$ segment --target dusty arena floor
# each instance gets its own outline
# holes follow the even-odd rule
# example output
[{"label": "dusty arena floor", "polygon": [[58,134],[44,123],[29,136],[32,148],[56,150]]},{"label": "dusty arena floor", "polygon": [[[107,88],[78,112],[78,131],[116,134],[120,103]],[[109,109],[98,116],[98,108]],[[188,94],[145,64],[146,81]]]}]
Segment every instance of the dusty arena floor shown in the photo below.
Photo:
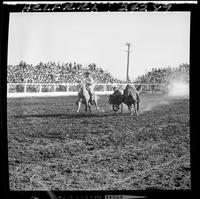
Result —
[{"label": "dusty arena floor", "polygon": [[54,190],[131,190],[170,189],[191,189],[190,146],[189,107],[189,99],[185,98],[171,98],[160,95],[141,95],[141,114],[138,116],[130,116],[126,107],[123,114],[119,113],[115,115],[107,102],[108,96],[101,96],[99,100],[99,104],[106,112],[98,112],[93,106],[92,113],[84,113],[84,109],[82,105],[81,113],[77,114],[75,105],[76,97],[29,98],[17,99],[7,99],[7,105],[8,115],[7,119],[8,129],[8,142],[10,186],[10,190],[45,190],[49,189]]}]

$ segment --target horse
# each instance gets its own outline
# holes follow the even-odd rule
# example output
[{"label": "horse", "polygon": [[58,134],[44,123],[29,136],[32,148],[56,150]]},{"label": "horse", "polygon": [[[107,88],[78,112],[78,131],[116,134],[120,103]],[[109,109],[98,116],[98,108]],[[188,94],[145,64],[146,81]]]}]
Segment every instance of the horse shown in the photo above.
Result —
[{"label": "horse", "polygon": [[95,105],[96,109],[98,110],[100,109],[98,105],[98,101],[97,103],[98,98],[96,94],[94,92],[93,94],[93,98],[91,101],[89,91],[87,89],[85,85],[85,81],[83,81],[82,84],[80,91],[78,93],[78,100],[76,102],[77,106],[78,104],[77,113],[79,113],[81,105],[82,102],[85,106],[85,112],[87,112],[88,107],[91,114],[91,107],[89,106],[94,105]]},{"label": "horse", "polygon": [[127,105],[131,115],[133,115],[132,107],[134,107],[135,113],[137,115],[138,115],[140,111],[139,102],[140,104],[140,100],[139,93],[138,92],[141,87],[141,85],[136,88],[130,87],[132,86],[128,84],[124,90],[123,97],[123,102]]},{"label": "horse", "polygon": [[109,98],[108,103],[111,104],[112,104],[112,108],[115,113],[115,115],[120,108],[119,106],[121,105],[121,113],[123,113],[123,96],[121,92],[117,89],[118,90],[115,90],[113,94],[109,96]]}]

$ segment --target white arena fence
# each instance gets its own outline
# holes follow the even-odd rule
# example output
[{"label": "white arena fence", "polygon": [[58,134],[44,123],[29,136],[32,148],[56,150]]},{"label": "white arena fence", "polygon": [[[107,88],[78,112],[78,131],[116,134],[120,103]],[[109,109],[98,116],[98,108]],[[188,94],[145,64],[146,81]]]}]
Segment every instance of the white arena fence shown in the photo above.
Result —
[{"label": "white arena fence", "polygon": [[[43,97],[64,96],[76,96],[81,87],[80,84],[60,83],[8,83],[7,86],[7,96],[8,98],[17,97]],[[94,90],[97,95],[108,95],[112,93],[113,93],[113,87],[116,87],[122,90],[126,87],[127,84],[109,83],[105,84],[96,84]],[[142,85],[141,92],[165,92],[166,88],[166,84],[141,84],[137,83],[131,84],[130,82],[130,85],[134,86],[138,85]]]}]

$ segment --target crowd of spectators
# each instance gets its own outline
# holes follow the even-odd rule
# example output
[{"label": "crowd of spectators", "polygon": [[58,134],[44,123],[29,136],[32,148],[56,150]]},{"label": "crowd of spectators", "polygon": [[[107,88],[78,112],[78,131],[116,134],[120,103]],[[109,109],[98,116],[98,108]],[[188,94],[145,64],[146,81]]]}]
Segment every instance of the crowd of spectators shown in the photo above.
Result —
[{"label": "crowd of spectators", "polygon": [[98,67],[94,63],[90,64],[86,67],[84,67],[80,64],[75,63],[77,62],[63,64],[52,62],[44,63],[40,63],[35,66],[27,64],[26,63],[22,61],[19,65],[10,65],[8,66],[7,75],[7,82],[10,83],[76,83],[80,82],[83,78],[85,71],[88,70],[91,72],[91,75],[94,79],[96,83],[122,83],[124,82],[120,80],[113,77],[112,76],[109,72],[104,71],[102,68]]},{"label": "crowd of spectators", "polygon": [[182,64],[178,67],[174,67],[158,68],[154,68],[150,71],[143,75],[138,77],[135,81],[135,82],[149,84],[160,84],[165,83],[167,84],[171,82],[169,81],[178,80],[183,81],[188,83],[189,81],[189,65],[187,64]]},{"label": "crowd of spectators", "polygon": [[[85,71],[89,70],[96,83],[124,83],[126,82],[115,78],[108,72],[104,70],[100,67],[98,67],[93,62],[86,67],[84,67],[80,64],[76,63],[61,63],[63,64],[53,62],[43,63],[41,62],[35,66],[26,63],[21,61],[19,65],[9,65],[7,71],[7,82],[10,83],[76,83],[80,82],[83,78]],[[178,67],[155,68],[143,75],[138,77],[134,82],[139,83],[153,84],[168,83],[172,80],[181,80],[189,82],[189,64],[182,64]]]}]

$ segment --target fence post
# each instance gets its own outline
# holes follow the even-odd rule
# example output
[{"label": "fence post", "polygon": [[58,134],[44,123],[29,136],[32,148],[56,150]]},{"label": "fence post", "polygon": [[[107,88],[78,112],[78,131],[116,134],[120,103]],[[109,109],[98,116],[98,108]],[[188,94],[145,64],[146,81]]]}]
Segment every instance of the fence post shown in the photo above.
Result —
[{"label": "fence post", "polygon": [[42,84],[39,84],[39,93],[43,92],[42,91]]},{"label": "fence post", "polygon": [[27,91],[27,84],[25,82],[24,89],[24,93],[28,92]]},{"label": "fence post", "polygon": [[55,94],[56,87],[54,83],[53,86],[53,91]]},{"label": "fence post", "polygon": [[106,85],[105,83],[103,88],[105,88],[102,90],[106,91]]}]

